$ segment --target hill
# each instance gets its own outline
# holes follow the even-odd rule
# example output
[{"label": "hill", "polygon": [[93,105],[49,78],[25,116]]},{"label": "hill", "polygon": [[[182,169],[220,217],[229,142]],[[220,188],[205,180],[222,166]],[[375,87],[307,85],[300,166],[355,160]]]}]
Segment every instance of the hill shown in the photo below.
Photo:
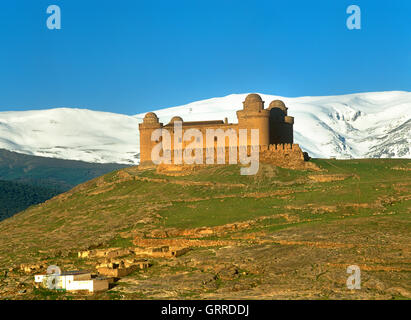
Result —
[{"label": "hill", "polygon": [[[405,159],[324,160],[311,160],[319,169],[300,171],[262,165],[257,176],[240,176],[237,166],[210,166],[197,168],[192,172],[170,175],[152,170],[140,170],[136,167],[125,168],[87,182],[42,204],[30,208],[0,223],[0,269],[6,270],[23,263],[57,264],[64,269],[95,269],[98,260],[77,258],[77,252],[94,248],[132,248],[150,245],[179,245],[191,247],[191,251],[176,259],[151,258],[152,267],[144,271],[137,271],[123,278],[109,291],[89,297],[94,299],[189,298],[213,299],[342,298],[358,299],[371,298],[411,298],[411,283],[409,263],[411,256],[410,191],[411,161]],[[32,278],[15,269],[10,269],[8,277],[0,280],[0,296],[4,298],[43,298],[47,296],[60,299],[73,298],[71,293],[55,295],[32,289]],[[347,265],[360,265],[362,278],[362,290],[347,290]],[[18,287],[27,289],[25,294],[15,295]]]},{"label": "hill", "polygon": [[120,168],[126,167],[126,165],[116,164],[104,164],[88,163],[80,161],[65,160],[50,158],[33,156],[21,154],[0,149],[0,220],[10,216],[15,213],[25,209],[31,205],[43,202],[58,194],[69,190],[79,184]]},{"label": "hill", "polygon": [[16,213],[21,211],[35,204],[41,203],[55,196],[61,192],[60,190],[38,186],[34,186],[26,184],[0,180],[0,221],[9,217]]},{"label": "hill", "polygon": [[[326,158],[332,157],[341,158],[411,158],[410,141],[411,124],[409,111],[411,107],[411,92],[390,91],[349,94],[345,95],[289,98],[274,95],[260,94],[267,105],[271,100],[282,99],[289,109],[289,114],[295,118],[294,134],[296,142],[313,157]],[[80,160],[98,163],[111,163],[139,164],[139,140],[138,125],[145,114],[131,116],[73,108],[61,108],[56,109],[20,112],[0,112],[0,148],[27,154],[64,159]],[[186,121],[210,120],[227,118],[231,122],[237,122],[235,111],[241,108],[246,94],[233,94],[223,97],[209,99],[169,108],[159,108],[155,111],[161,122],[167,123],[172,116],[179,115]]]},{"label": "hill", "polygon": [[122,168],[128,165],[112,163],[107,164],[89,163],[83,161],[65,160],[60,159],[27,155],[0,149],[0,179],[25,183],[35,185],[55,185],[58,189],[66,191],[74,186],[109,172]]}]

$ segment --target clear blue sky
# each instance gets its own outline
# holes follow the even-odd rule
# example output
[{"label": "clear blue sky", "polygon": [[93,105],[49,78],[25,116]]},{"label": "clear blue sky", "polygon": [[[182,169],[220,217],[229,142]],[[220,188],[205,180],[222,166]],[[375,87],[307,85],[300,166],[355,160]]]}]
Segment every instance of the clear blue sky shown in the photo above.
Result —
[{"label": "clear blue sky", "polygon": [[[328,0],[319,1],[195,0],[180,1],[96,0],[2,0],[0,4],[0,111],[38,109],[57,107],[76,107],[130,114],[134,114],[158,108],[183,104],[194,101],[234,93],[257,92],[287,96],[324,95],[371,91],[400,90],[411,91],[411,0],[376,1],[352,0],[348,1]],[[346,8],[351,4],[359,5],[362,11],[362,29],[349,31],[346,27]],[[62,30],[49,30],[46,26],[46,7],[52,4],[59,5],[62,11]]]}]

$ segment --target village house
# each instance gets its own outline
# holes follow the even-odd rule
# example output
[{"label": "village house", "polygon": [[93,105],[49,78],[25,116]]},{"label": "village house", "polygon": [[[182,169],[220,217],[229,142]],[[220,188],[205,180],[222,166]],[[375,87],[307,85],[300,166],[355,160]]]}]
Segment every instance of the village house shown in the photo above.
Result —
[{"label": "village house", "polygon": [[92,293],[95,292],[108,290],[109,286],[109,279],[102,277],[95,277],[93,278],[91,273],[86,271],[70,271],[68,272],[64,272],[60,274],[41,274],[35,275],[35,283],[46,288],[51,277],[53,281],[53,288],[62,290],[71,291],[81,291],[85,290]]}]

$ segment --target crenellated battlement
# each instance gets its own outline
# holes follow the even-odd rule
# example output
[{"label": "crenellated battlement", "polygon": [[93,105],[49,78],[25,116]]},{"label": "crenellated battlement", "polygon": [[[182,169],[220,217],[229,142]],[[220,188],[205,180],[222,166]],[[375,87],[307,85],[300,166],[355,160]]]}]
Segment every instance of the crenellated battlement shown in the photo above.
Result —
[{"label": "crenellated battlement", "polygon": [[260,146],[260,152],[271,151],[271,152],[282,151],[290,151],[292,150],[297,151],[301,151],[301,150],[298,144],[294,144],[286,143],[284,144],[271,144],[267,146]]},{"label": "crenellated battlement", "polygon": [[305,158],[304,154],[298,144],[272,144],[268,146],[260,146],[260,152],[259,156],[260,158],[260,162],[265,163],[269,163],[282,166],[287,166],[287,163],[291,163],[294,166],[298,162],[304,162]]}]

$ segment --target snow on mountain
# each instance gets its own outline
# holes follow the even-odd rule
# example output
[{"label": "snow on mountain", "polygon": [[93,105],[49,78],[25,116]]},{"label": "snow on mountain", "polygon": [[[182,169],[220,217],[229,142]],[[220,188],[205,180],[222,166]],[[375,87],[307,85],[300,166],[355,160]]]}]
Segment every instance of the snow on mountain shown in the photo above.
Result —
[{"label": "snow on mountain", "polygon": [[[411,140],[411,92],[383,92],[363,93],[333,96],[307,97],[290,98],[260,94],[267,105],[274,99],[281,99],[287,104],[289,115],[295,117],[294,133],[295,141],[313,157],[362,158],[366,157],[381,158],[411,158],[410,144]],[[17,112],[0,112],[0,148],[28,154],[103,163],[113,162],[134,164],[138,163],[139,143],[138,126],[145,114],[139,114],[133,117],[124,115],[80,109],[61,108],[48,110]],[[221,120],[228,116],[229,122],[237,122],[236,111],[240,109],[247,94],[233,94],[225,97],[208,99],[180,106],[153,111],[159,116],[161,122],[166,123],[175,115],[181,116],[185,121],[212,120]]]},{"label": "snow on mountain", "polygon": [[[272,100],[278,99],[283,100],[288,108],[288,115],[295,117],[294,132],[294,140],[313,157],[359,158],[370,157],[389,157],[410,158],[411,128],[411,92],[396,92],[385,92],[363,93],[333,96],[287,98],[279,96],[260,94],[264,101],[266,108]],[[234,94],[220,98],[215,98],[192,103],[182,106],[154,111],[162,122],[166,123],[175,115],[179,115],[186,121],[205,120],[203,119],[218,120],[228,116],[229,122],[237,122],[236,111],[240,109],[247,94]],[[142,118],[144,113],[136,116]]]},{"label": "snow on mountain", "polygon": [[99,112],[82,109],[61,108],[48,110],[13,112],[0,112],[0,148],[31,155],[50,157],[99,163],[127,163],[134,164],[138,162],[139,143],[138,128],[138,120],[133,117],[113,113]]}]

